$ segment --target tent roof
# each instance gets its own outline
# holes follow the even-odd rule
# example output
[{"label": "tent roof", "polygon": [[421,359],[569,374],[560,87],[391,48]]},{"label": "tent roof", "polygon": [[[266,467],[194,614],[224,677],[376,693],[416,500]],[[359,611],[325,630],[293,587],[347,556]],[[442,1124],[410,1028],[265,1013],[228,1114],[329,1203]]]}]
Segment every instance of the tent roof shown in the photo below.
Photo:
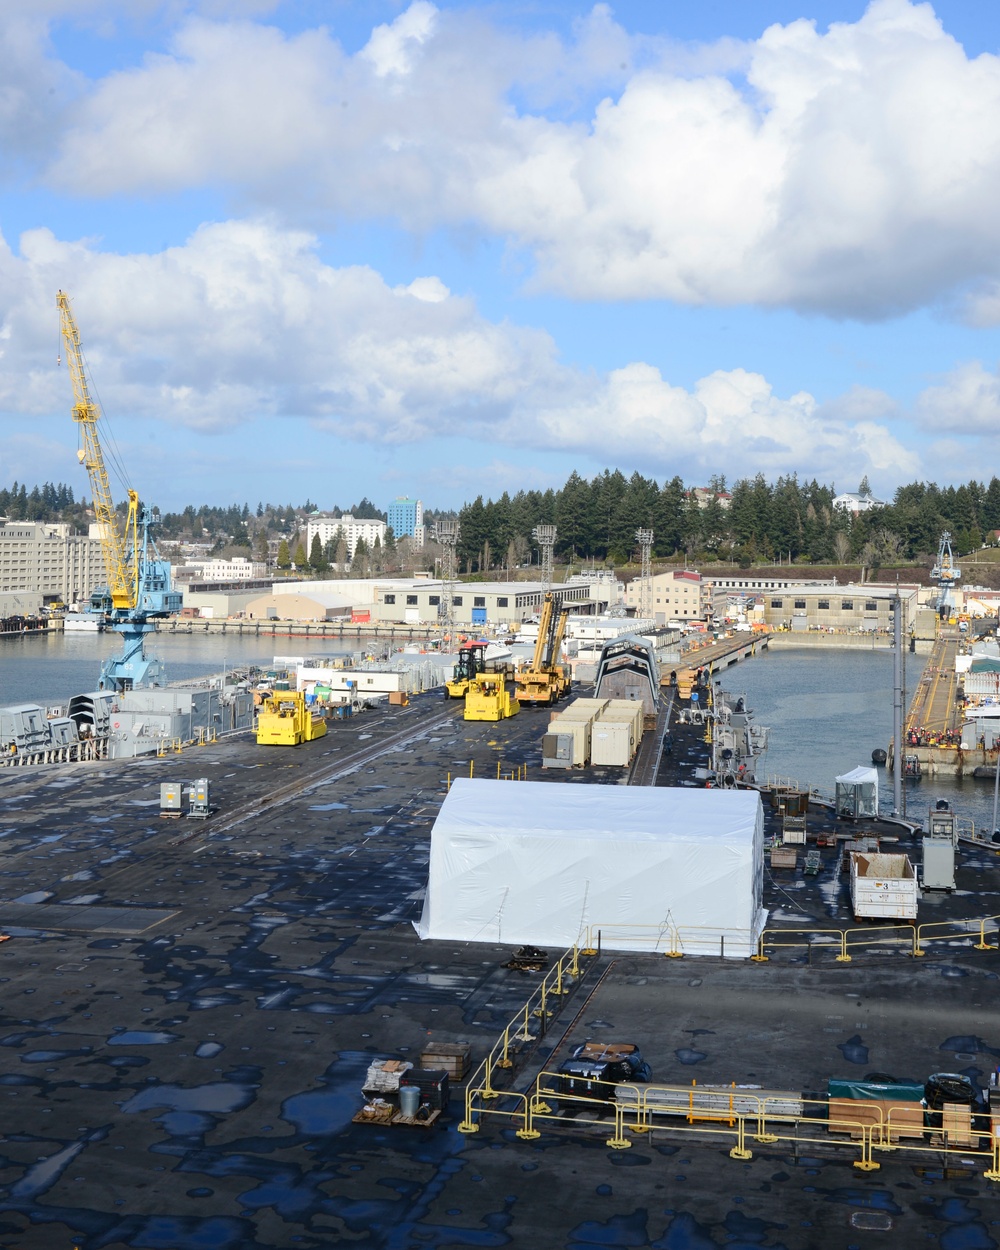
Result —
[{"label": "tent roof", "polygon": [[849,772],[837,777],[835,781],[851,784],[857,784],[877,782],[878,778],[878,774],[876,769],[869,767],[859,766]]},{"label": "tent roof", "polygon": [[436,830],[461,828],[466,835],[480,832],[487,837],[602,840],[611,843],[642,841],[742,846],[754,839],[760,803],[757,791],[656,787],[630,787],[540,782],[518,782],[460,778],[453,783],[435,823]]}]

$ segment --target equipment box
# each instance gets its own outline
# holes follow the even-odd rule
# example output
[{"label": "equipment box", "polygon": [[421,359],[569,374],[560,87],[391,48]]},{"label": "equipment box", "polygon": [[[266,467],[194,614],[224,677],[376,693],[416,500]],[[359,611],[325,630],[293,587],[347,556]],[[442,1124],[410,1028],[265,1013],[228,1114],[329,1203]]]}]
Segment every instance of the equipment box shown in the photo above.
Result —
[{"label": "equipment box", "polygon": [[442,1070],[446,1072],[450,1081],[462,1080],[468,1070],[471,1062],[471,1045],[463,1043],[430,1042],[426,1044],[420,1055],[421,1070]]},{"label": "equipment box", "polygon": [[419,1069],[413,1068],[401,1076],[399,1084],[401,1089],[407,1086],[418,1086],[420,1090],[420,1101],[435,1110],[446,1111],[449,1101],[449,1077],[447,1071],[440,1069]]}]

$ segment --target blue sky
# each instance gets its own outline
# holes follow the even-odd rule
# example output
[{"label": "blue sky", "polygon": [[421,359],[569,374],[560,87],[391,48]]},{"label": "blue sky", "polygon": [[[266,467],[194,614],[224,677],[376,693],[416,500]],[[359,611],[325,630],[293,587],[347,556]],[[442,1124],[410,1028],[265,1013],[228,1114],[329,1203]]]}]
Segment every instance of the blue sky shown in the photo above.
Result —
[{"label": "blue sky", "polygon": [[657,477],[798,473],[853,490],[864,473],[880,493],[915,478],[954,482],[993,475],[1000,400],[1000,10],[959,0],[658,3],[321,3],[10,0],[0,21],[0,373],[0,483],[68,480],[83,493],[67,372],[59,367],[55,290],[71,293],[94,381],[133,486],[161,507],[262,499],[330,504],[411,494],[436,507],[615,466]]}]

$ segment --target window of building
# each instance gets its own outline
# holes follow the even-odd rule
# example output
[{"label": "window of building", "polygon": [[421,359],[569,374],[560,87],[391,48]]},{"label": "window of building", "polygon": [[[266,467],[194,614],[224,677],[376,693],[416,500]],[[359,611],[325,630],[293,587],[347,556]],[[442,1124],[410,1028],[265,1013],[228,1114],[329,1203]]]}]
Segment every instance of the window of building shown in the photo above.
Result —
[{"label": "window of building", "polygon": [[794,609],[805,609],[807,605],[805,599],[795,599],[794,602]]},{"label": "window of building", "polygon": [[508,607],[508,597],[498,597],[497,602],[498,608],[504,608]]},{"label": "window of building", "polygon": [[459,607],[463,605],[463,596],[459,595],[453,596],[453,605]]},{"label": "window of building", "polygon": [[440,596],[436,595],[430,595],[428,599],[429,606],[436,606],[440,604]]},{"label": "window of building", "polygon": [[384,597],[384,603],[388,605],[395,604],[396,600],[395,594],[386,594]]},{"label": "window of building", "polygon": [[414,606],[418,604],[418,596],[414,594],[408,594],[406,597],[406,601],[407,605]]},{"label": "window of building", "polygon": [[782,599],[778,598],[772,598],[770,602],[771,608],[776,609],[781,609],[783,605]]},{"label": "window of building", "polygon": [[473,606],[478,607],[486,607],[486,600],[484,596],[474,596]]},{"label": "window of building", "polygon": [[830,606],[830,601],[823,599],[819,600],[817,606],[819,610],[829,610]]},{"label": "window of building", "polygon": [[853,611],[854,606],[853,600],[847,599],[842,600],[841,607],[842,611]]},{"label": "window of building", "polygon": [[871,600],[867,600],[865,606],[865,610],[869,612],[877,611],[878,606],[877,601]]}]

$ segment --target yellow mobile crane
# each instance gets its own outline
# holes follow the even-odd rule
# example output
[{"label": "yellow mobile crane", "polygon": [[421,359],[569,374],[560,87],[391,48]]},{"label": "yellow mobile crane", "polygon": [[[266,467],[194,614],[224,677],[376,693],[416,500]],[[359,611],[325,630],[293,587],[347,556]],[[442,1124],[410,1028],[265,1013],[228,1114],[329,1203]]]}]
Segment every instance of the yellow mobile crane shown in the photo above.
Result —
[{"label": "yellow mobile crane", "polygon": [[57,304],[75,401],[72,414],[79,428],[81,445],[77,456],[88,472],[108,583],[93,593],[90,610],[103,615],[123,638],[123,653],[105,661],[101,668],[100,689],[118,691],[165,684],[163,665],[157,658],[144,655],[144,637],[155,630],[154,619],[180,611],[183,597],[172,589],[170,562],[160,560],[149,531],[160,518],[140,503],[138,493],[128,488],[128,507],[124,530],[120,530],[98,433],[100,409],[91,396],[82,351],[80,336],[66,293],[58,291]]},{"label": "yellow mobile crane", "polygon": [[535,651],[531,666],[517,675],[515,692],[518,703],[539,706],[550,706],[567,693],[570,687],[570,679],[565,669],[558,661],[568,615],[568,609],[556,610],[551,592],[547,592],[544,599]]}]

